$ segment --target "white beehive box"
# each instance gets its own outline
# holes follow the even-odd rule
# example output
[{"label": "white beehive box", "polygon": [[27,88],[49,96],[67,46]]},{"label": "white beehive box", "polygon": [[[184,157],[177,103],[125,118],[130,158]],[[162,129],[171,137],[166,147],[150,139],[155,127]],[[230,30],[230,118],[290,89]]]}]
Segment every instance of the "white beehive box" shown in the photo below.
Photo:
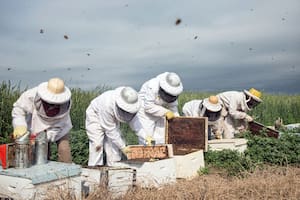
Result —
[{"label": "white beehive box", "polygon": [[166,139],[167,143],[172,144],[173,148],[173,153],[176,165],[176,178],[192,178],[198,175],[198,169],[205,167],[204,160],[204,151],[207,151],[208,129],[208,122],[207,117],[176,117],[170,121],[166,121]]},{"label": "white beehive box", "polygon": [[4,170],[0,170],[0,194],[5,197],[5,196],[9,197],[13,199],[25,200],[31,199],[40,200],[47,198],[45,197],[52,198],[58,197],[55,195],[61,196],[69,194],[73,197],[77,199],[81,199],[81,182],[80,178],[81,168],[79,165],[63,163],[54,162],[50,162],[42,165],[35,165],[29,168],[19,169],[11,168]]},{"label": "white beehive box", "polygon": [[81,178],[82,184],[82,188],[83,196],[87,196],[92,193],[96,191],[99,186],[105,186],[111,192],[113,197],[119,197],[123,195],[130,189],[135,185],[136,179],[136,173],[134,169],[127,168],[113,167],[101,167],[97,168],[82,168]]},{"label": "white beehive box", "polygon": [[198,175],[198,170],[205,167],[204,159],[204,155],[203,150],[200,150],[195,152],[184,155],[174,155],[174,157],[176,164],[176,178],[192,178]]},{"label": "white beehive box", "polygon": [[233,139],[221,139],[209,140],[208,143],[209,149],[214,151],[220,151],[224,149],[236,150],[239,152],[244,152],[247,148],[247,140],[243,138],[237,138]]},{"label": "white beehive box", "polygon": [[159,160],[151,162],[147,162],[131,161],[130,160],[126,161],[121,161],[116,163],[115,166],[122,167],[131,168],[136,170],[136,183],[138,186],[145,187],[158,187],[162,186],[166,184],[175,183],[176,181],[176,166],[175,159],[173,158],[169,158],[167,159]]}]

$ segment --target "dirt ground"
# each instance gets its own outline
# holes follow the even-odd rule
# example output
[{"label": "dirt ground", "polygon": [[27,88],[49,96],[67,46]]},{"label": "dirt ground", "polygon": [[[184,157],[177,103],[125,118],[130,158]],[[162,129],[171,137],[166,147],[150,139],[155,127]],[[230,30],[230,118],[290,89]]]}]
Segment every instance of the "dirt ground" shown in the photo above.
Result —
[{"label": "dirt ground", "polygon": [[[253,199],[257,200],[264,199],[273,199],[300,200],[300,167],[269,167],[263,170],[257,170],[253,173],[245,173],[244,178],[232,177],[228,177],[223,174],[214,172],[215,173],[200,176],[190,180],[178,180],[176,184],[165,186],[161,188],[144,189],[137,187],[130,191],[124,196],[118,199],[132,200],[133,199],[148,199],[146,200],[169,199],[171,200],[176,199],[220,199],[224,200],[228,199],[232,200],[237,199]],[[103,188],[99,188],[97,192],[89,195],[85,200],[104,199],[112,199],[109,193]]]}]

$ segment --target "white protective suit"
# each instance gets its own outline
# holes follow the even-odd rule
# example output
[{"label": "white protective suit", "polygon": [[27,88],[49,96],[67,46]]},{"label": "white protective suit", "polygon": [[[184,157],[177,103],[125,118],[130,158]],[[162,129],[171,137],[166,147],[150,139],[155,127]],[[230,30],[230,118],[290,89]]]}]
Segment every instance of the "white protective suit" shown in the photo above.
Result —
[{"label": "white protective suit", "polygon": [[[190,101],[185,103],[182,109],[184,116],[197,117],[204,117],[204,112],[202,113],[200,109],[202,107],[203,101],[204,100],[192,100]],[[214,121],[208,121],[208,126],[212,133],[217,134],[217,133],[222,134],[223,132],[224,127],[223,126],[223,119],[221,116],[218,120]]]},{"label": "white protective suit", "polygon": [[224,92],[217,95],[220,100],[220,102],[223,106],[223,110],[224,122],[224,137],[225,139],[230,138],[234,138],[234,134],[240,130],[245,129],[246,127],[246,123],[245,119],[247,115],[247,112],[251,110],[247,105],[246,101],[246,97],[244,93],[245,92],[231,91],[226,91],[228,92]]},{"label": "white protective suit", "polygon": [[139,92],[139,97],[141,101],[141,108],[137,114],[130,123],[130,127],[134,130],[137,135],[139,140],[139,144],[146,145],[146,137],[151,136],[155,140],[155,144],[165,144],[165,116],[166,112],[171,111],[173,112],[175,116],[179,116],[178,109],[178,102],[177,100],[171,103],[167,103],[161,99],[158,93],[159,89],[159,80],[166,76],[167,71],[166,73],[161,74],[154,78],[144,83],[141,88]]},{"label": "white protective suit", "polygon": [[[86,129],[89,140],[89,158],[88,165],[91,166],[103,165],[103,148],[106,153],[106,160],[108,166],[113,166],[114,162],[120,161],[122,154],[120,150],[125,147],[125,140],[122,138],[120,128],[120,120],[117,114],[116,100],[121,90],[125,87],[120,87],[113,90],[107,91],[103,93],[97,97],[91,102],[86,111]],[[98,151],[96,151],[96,147],[100,147]]]},{"label": "white protective suit", "polygon": [[60,112],[57,116],[53,117],[47,117],[43,109],[40,98],[37,94],[38,87],[35,87],[24,92],[19,98],[13,105],[12,116],[13,120],[12,122],[14,128],[18,126],[26,126],[29,131],[36,134],[46,130],[48,141],[55,142],[57,141],[68,133],[72,127],[72,123],[70,118],[70,114],[71,104],[65,105],[68,106],[60,110]]}]

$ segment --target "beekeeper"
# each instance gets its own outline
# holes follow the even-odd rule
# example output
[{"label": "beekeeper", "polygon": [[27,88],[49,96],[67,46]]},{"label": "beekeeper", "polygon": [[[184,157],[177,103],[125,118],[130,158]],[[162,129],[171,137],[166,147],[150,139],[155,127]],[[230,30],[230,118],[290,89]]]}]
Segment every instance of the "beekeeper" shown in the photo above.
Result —
[{"label": "beekeeper", "polygon": [[221,116],[222,107],[217,96],[211,96],[202,100],[192,100],[185,103],[182,109],[184,116],[197,117],[207,117],[208,119],[208,125],[209,133],[208,139],[214,138],[219,139],[223,138],[222,137],[223,129],[223,120]]},{"label": "beekeeper", "polygon": [[89,157],[88,166],[97,166],[104,165],[103,154],[103,149],[106,154],[106,164],[113,167],[114,163],[121,160],[122,152],[126,155],[130,151],[128,146],[126,146],[125,141],[122,136],[120,129],[120,122],[127,123],[131,121],[138,111],[140,107],[140,103],[137,92],[132,87],[118,87],[118,88],[104,92],[93,100],[88,107],[86,111],[86,129],[89,140]]},{"label": "beekeeper", "polygon": [[64,81],[59,78],[51,78],[48,82],[44,82],[35,87],[24,92],[13,105],[12,116],[12,123],[14,128],[13,135],[15,139],[22,136],[28,131],[35,135],[46,130],[47,137],[49,142],[56,142],[58,149],[58,161],[70,163],[72,162],[71,153],[69,142],[69,132],[72,127],[70,116],[71,102],[71,92],[69,88],[65,86]]},{"label": "beekeeper", "polygon": [[221,93],[217,95],[220,101],[223,106],[222,116],[224,117],[224,138],[234,138],[234,134],[238,133],[245,130],[247,126],[247,123],[253,121],[253,117],[246,113],[251,110],[260,103],[262,102],[261,97],[262,96],[261,92],[253,88],[249,90],[244,90],[243,92],[233,91],[229,91]]},{"label": "beekeeper", "polygon": [[149,80],[143,84],[139,92],[139,96],[142,102],[141,108],[130,124],[130,125],[137,135],[139,140],[139,144],[147,145],[156,144],[161,144],[165,143],[165,117],[168,121],[176,116],[179,116],[178,109],[178,104],[177,99],[183,90],[183,86],[179,76],[175,73],[171,72],[165,72]]}]

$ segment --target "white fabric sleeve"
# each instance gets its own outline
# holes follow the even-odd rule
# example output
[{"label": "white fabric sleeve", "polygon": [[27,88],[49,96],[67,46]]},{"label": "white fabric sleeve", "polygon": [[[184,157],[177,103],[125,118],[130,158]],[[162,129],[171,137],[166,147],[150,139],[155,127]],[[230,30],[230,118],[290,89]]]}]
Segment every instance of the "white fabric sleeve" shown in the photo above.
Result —
[{"label": "white fabric sleeve", "polygon": [[152,88],[148,86],[146,89],[145,96],[144,108],[145,112],[151,115],[158,117],[164,117],[165,113],[169,110],[160,105],[155,104],[156,98],[158,98],[155,91]]},{"label": "white fabric sleeve", "polygon": [[178,107],[178,101],[176,100],[177,101],[168,104],[168,109],[173,112],[175,116],[179,116]]},{"label": "white fabric sleeve", "polygon": [[32,91],[32,88],[31,90],[25,91],[18,99],[13,105],[13,108],[11,113],[12,117],[12,124],[14,128],[17,126],[26,126],[27,128],[26,116],[32,113],[33,107],[33,100],[30,99]]},{"label": "white fabric sleeve", "polygon": [[193,101],[186,102],[183,107],[182,110],[182,111],[185,117],[186,116],[195,117],[199,117],[199,105],[201,101],[202,100],[191,100]]},{"label": "white fabric sleeve", "polygon": [[230,102],[230,104],[228,110],[229,114],[235,119],[244,119],[246,116],[247,115],[246,112],[240,111],[238,109],[239,102],[237,101],[233,101],[235,102]]}]

